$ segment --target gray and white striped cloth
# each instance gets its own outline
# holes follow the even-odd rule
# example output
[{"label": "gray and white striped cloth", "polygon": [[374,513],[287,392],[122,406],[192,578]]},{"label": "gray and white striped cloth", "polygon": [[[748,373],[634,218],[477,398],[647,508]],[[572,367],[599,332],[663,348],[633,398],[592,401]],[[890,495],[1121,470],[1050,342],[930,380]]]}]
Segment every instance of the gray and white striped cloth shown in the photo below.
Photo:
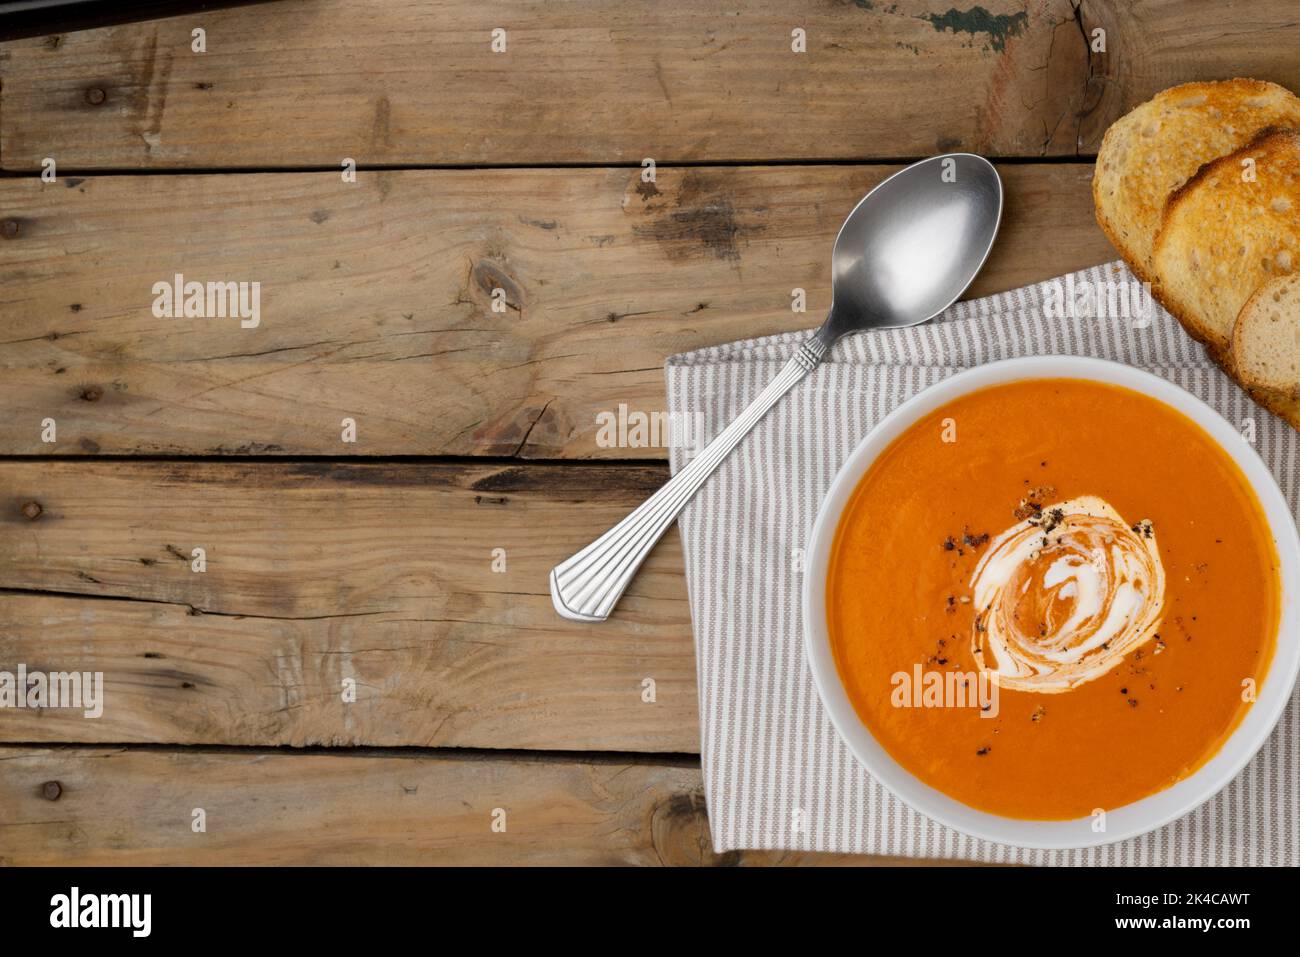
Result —
[{"label": "gray and white striped cloth", "polygon": [[[803,547],[821,501],[842,461],[871,427],[903,400],[958,370],[1008,357],[1056,353],[1095,356],[1140,366],[1200,396],[1230,421],[1255,430],[1255,444],[1296,513],[1299,484],[1297,433],[1255,405],[1145,293],[1146,319],[1098,317],[1115,310],[1085,306],[1075,318],[1047,318],[1044,305],[1081,297],[1078,291],[1137,286],[1123,265],[1108,264],[1019,290],[959,304],[929,326],[869,333],[840,341],[821,368],[797,385],[763,420],[687,507],[680,520],[697,657],[704,783],[715,849],[790,849],[1037,864],[1297,865],[1300,861],[1300,710],[1294,698],[1266,746],[1228,788],[1185,818],[1141,838],[1081,851],[1036,851],[975,840],[924,818],[890,795],[857,764],[824,713],[804,657],[797,552]],[[693,422],[704,441],[722,429],[767,384],[809,333],[796,333],[708,348],[670,358],[665,369],[672,422]],[[688,460],[680,447],[670,453],[674,472]]]}]

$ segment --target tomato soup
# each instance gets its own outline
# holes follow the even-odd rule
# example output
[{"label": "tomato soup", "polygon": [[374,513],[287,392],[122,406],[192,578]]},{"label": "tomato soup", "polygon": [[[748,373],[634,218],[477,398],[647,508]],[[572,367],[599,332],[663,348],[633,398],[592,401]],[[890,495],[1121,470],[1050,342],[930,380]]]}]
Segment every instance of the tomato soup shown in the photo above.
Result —
[{"label": "tomato soup", "polygon": [[1220,748],[1262,686],[1276,642],[1281,604],[1277,552],[1261,507],[1239,468],[1199,426],[1173,408],[1130,389],[1079,379],[1030,379],[987,388],[961,397],[915,422],[880,455],[861,480],[839,522],[826,580],[828,626],[838,673],[860,718],[891,756],[920,780],[974,808],[1017,819],[1062,820],[1114,809],[1166,788],[1196,770]]}]

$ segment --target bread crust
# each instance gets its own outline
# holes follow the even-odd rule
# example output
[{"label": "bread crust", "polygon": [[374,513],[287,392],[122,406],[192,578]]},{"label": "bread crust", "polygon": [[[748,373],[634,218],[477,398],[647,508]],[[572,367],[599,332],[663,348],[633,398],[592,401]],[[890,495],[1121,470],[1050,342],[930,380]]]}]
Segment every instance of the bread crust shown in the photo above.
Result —
[{"label": "bread crust", "polygon": [[1252,399],[1263,408],[1289,424],[1293,428],[1300,432],[1300,403],[1295,399],[1279,392],[1243,386]]}]

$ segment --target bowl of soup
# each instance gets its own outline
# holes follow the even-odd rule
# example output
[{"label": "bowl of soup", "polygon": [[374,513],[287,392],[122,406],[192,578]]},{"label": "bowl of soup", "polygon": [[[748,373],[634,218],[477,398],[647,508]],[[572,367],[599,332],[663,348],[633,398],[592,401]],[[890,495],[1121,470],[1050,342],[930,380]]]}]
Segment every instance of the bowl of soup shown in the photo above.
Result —
[{"label": "bowl of soup", "polygon": [[1040,849],[1083,847],[1131,838],[1184,816],[1226,786],[1266,741],[1290,698],[1300,666],[1300,548],[1294,518],[1275,481],[1244,434],[1200,400],[1170,382],[1128,366],[1090,358],[1050,356],[1006,360],[961,372],[911,398],[878,424],[847,458],[821,506],[807,548],[803,601],[807,657],[816,686],[833,725],[868,772],[915,810],[977,838]]}]

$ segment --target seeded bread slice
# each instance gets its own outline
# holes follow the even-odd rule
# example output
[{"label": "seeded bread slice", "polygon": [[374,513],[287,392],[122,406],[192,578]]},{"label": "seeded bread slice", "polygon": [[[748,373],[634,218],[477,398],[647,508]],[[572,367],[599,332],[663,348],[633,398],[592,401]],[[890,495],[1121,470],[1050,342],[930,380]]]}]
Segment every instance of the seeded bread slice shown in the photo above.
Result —
[{"label": "seeded bread slice", "polygon": [[1236,317],[1250,296],[1265,282],[1300,266],[1300,131],[1267,132],[1246,147],[1204,166],[1170,198],[1155,245],[1153,293],[1193,336],[1217,350],[1229,350]]},{"label": "seeded bread slice", "polygon": [[1240,311],[1233,330],[1233,359],[1236,371],[1245,385],[1252,388],[1273,390],[1294,397],[1300,397],[1300,274],[1293,274],[1269,280],[1253,294]]},{"label": "seeded bread slice", "polygon": [[1263,81],[1239,78],[1225,81],[1188,83],[1165,90],[1109,126],[1099,150],[1093,181],[1094,202],[1098,224],[1141,280],[1155,281],[1150,258],[1167,199],[1204,164],[1247,145],[1266,127],[1300,127],[1300,99],[1283,87]]}]

